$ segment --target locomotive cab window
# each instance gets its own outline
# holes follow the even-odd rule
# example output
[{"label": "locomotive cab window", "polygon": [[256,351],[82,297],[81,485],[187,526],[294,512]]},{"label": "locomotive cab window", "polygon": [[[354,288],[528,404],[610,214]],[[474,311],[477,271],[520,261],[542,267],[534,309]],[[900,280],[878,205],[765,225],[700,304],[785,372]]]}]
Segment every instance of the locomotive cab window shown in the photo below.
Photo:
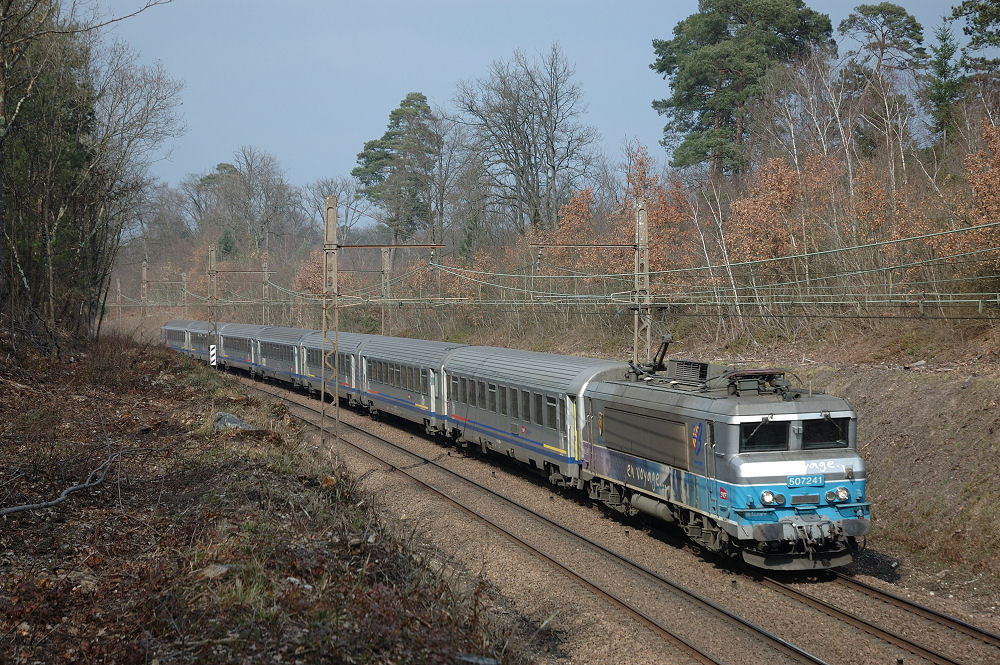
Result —
[{"label": "locomotive cab window", "polygon": [[766,421],[744,423],[740,424],[740,452],[763,452],[788,450],[789,436],[789,421],[774,422]]},{"label": "locomotive cab window", "polygon": [[802,448],[806,450],[834,448],[847,448],[849,441],[849,418],[833,418],[827,417],[820,420],[807,420],[802,422]]}]

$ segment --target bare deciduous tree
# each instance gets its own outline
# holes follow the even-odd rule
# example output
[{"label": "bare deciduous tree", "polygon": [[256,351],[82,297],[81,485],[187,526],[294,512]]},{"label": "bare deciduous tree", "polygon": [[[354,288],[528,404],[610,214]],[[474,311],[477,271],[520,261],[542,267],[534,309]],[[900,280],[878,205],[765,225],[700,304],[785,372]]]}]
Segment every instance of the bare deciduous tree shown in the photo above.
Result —
[{"label": "bare deciduous tree", "polygon": [[487,78],[460,84],[455,102],[472,132],[472,147],[483,163],[496,199],[507,207],[511,225],[522,234],[530,227],[551,229],[556,227],[558,210],[589,170],[590,150],[597,137],[597,131],[583,124],[580,119],[585,111],[582,88],[573,81],[574,70],[556,43],[535,62],[518,50],[511,61],[495,61]]}]

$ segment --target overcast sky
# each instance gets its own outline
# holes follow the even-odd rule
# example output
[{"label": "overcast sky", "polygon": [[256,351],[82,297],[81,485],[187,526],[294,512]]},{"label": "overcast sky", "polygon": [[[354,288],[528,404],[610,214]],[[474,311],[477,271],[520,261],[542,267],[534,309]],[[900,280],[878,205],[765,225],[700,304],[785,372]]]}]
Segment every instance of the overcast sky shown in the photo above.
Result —
[{"label": "overcast sky", "polygon": [[[322,177],[348,175],[365,141],[383,135],[390,113],[409,92],[422,91],[433,105],[450,109],[457,82],[485,77],[493,60],[510,58],[515,49],[538,55],[556,41],[576,70],[575,81],[582,87],[588,109],[584,121],[600,131],[604,152],[618,159],[625,138],[640,140],[661,163],[667,157],[659,142],[664,121],[651,107],[652,100],[669,95],[665,82],[648,67],[653,59],[652,38],[669,38],[676,23],[697,10],[697,1],[504,0],[498,3],[469,0],[177,0],[116,25],[110,36],[130,43],[142,62],[160,61],[169,74],[184,83],[181,111],[187,134],[172,141],[153,169],[154,176],[174,186],[188,173],[202,173],[232,159],[239,146],[251,145],[277,157],[290,183],[301,186]],[[953,1],[907,0],[900,2],[922,23],[928,43]],[[806,4],[830,15],[835,28],[857,3],[814,0]],[[100,0],[108,13],[119,15],[135,10],[143,0]]]}]

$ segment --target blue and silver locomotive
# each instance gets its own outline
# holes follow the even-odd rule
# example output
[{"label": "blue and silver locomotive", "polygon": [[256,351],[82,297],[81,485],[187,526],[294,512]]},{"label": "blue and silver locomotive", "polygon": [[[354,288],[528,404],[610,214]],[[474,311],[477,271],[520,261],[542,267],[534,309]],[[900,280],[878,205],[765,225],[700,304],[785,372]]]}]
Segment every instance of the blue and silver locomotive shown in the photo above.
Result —
[{"label": "blue and silver locomotive", "polygon": [[856,451],[856,414],[844,399],[793,388],[781,370],[730,370],[697,362],[668,361],[664,373],[639,373],[633,381],[604,381],[591,386],[583,397],[590,415],[585,432],[589,455],[585,471],[591,495],[627,512],[642,511],[679,524],[686,534],[709,550],[736,555],[757,567],[792,570],[842,566],[851,562],[857,539],[870,531],[870,506],[866,499],[864,463]]}]

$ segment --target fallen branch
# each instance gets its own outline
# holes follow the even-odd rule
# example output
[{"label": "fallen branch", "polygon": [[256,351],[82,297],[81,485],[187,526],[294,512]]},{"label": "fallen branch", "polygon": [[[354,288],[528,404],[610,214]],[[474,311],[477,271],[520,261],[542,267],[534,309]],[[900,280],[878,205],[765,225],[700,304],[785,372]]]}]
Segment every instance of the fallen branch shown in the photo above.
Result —
[{"label": "fallen branch", "polygon": [[113,464],[119,460],[128,450],[122,449],[112,455],[90,472],[85,482],[64,489],[57,498],[50,501],[32,504],[27,504],[0,509],[0,516],[6,515],[23,511],[42,509],[58,505],[64,501],[73,493],[100,485],[105,479],[108,472]]}]

